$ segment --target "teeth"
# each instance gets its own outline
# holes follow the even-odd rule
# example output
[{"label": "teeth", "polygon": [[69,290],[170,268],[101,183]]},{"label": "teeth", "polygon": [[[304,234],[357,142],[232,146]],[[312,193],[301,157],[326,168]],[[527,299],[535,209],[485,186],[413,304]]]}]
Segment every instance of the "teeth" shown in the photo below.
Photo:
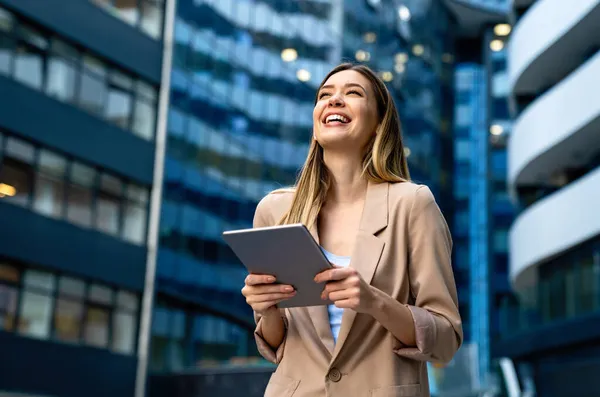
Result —
[{"label": "teeth", "polygon": [[326,123],[328,123],[334,121],[339,121],[345,123],[349,122],[349,120],[345,117],[341,115],[337,114],[332,114],[334,115],[329,115],[326,119]]}]

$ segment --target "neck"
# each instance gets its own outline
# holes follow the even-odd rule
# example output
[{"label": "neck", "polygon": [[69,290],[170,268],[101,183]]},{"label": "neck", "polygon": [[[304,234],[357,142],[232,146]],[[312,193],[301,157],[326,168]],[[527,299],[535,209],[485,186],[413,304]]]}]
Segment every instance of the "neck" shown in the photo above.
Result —
[{"label": "neck", "polygon": [[363,200],[367,189],[367,181],[362,174],[362,162],[359,157],[350,157],[346,154],[324,152],[323,155],[324,162],[328,169],[331,177],[331,186],[326,200],[332,203],[351,204]]}]

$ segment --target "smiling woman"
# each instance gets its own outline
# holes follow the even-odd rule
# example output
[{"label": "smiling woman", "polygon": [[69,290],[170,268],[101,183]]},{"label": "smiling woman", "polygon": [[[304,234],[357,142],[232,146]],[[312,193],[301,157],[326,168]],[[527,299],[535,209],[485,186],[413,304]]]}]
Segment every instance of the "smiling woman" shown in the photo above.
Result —
[{"label": "smiling woman", "polygon": [[410,181],[398,114],[394,103],[385,85],[368,67],[343,63],[328,74],[317,91],[313,115],[313,134],[308,157],[293,188],[274,191],[261,200],[255,212],[254,227],[299,223],[306,225],[334,268],[313,276],[315,282],[324,285],[322,296],[324,304],[320,306],[279,309],[276,304],[295,295],[293,286],[277,284],[273,276],[249,274],[242,292],[254,312],[257,323],[255,334],[259,353],[279,366],[266,388],[265,397],[349,396],[353,395],[422,397],[430,396],[425,361],[448,363],[462,343],[463,335],[450,259],[452,242],[448,227],[429,188]]}]

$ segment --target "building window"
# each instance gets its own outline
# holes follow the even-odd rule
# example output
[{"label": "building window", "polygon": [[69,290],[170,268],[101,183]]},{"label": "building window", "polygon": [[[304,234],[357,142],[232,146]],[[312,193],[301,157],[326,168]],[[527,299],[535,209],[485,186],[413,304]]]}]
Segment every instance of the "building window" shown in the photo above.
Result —
[{"label": "building window", "polygon": [[149,189],[90,166],[70,159],[49,150],[37,147],[23,140],[7,136],[4,151],[2,144],[4,135],[0,133],[0,200],[26,207],[31,206],[33,210],[45,216],[65,220],[85,228],[92,228],[125,240],[137,245],[144,245],[146,241],[149,200]]},{"label": "building window", "polygon": [[162,35],[164,12],[164,0],[90,0],[94,3],[98,5],[125,22],[139,29],[143,32],[155,39],[160,39]]},{"label": "building window", "polygon": [[68,276],[14,265],[0,260],[0,330],[15,331],[24,336],[40,339],[50,339],[67,343],[81,343],[91,346],[108,349],[118,353],[132,355],[135,351],[138,319],[139,315],[139,295],[126,291]]},{"label": "building window", "polygon": [[74,161],[71,165],[70,180],[68,191],[67,219],[73,223],[89,228],[92,224],[92,212],[93,188],[95,181],[96,173],[94,169]]},{"label": "building window", "polygon": [[[32,89],[38,90],[62,102],[69,103],[105,120],[146,140],[153,140],[156,122],[157,88],[116,67],[112,66],[90,53],[81,51],[73,45],[49,32],[21,21],[6,10],[0,8],[0,75],[5,75]],[[148,3],[150,21],[156,20],[157,10],[163,5],[157,0],[139,0]],[[115,0],[116,4],[126,6],[136,0]],[[147,22],[148,26],[157,31],[153,23]]]},{"label": "building window", "polygon": [[0,330],[9,331],[13,331],[16,324],[16,319],[18,295],[18,290],[17,285],[20,279],[20,274],[19,270],[13,267],[2,264],[0,264]]},{"label": "building window", "polygon": [[31,270],[26,270],[23,279],[23,286],[20,303],[20,313],[18,324],[18,332],[23,335],[42,339],[46,339],[50,337],[50,328],[53,302],[54,282],[54,276],[48,273]]},{"label": "building window", "polygon": [[38,169],[36,173],[34,207],[36,211],[42,214],[53,217],[58,218],[62,217],[65,198],[65,184],[67,163],[66,159],[51,152],[46,150],[40,150],[39,165]]},{"label": "building window", "polygon": [[127,187],[127,195],[125,203],[124,218],[125,225],[123,229],[123,238],[129,241],[140,245],[144,244],[146,235],[148,206],[148,190],[132,184]]}]

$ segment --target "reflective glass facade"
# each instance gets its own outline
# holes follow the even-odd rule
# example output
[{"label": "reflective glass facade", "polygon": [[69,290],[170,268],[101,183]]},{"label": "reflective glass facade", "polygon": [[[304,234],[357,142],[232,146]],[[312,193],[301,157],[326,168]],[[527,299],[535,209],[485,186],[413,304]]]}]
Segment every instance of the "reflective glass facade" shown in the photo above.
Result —
[{"label": "reflective glass facade", "polygon": [[256,205],[267,192],[283,185],[293,185],[298,167],[304,162],[311,134],[314,93],[321,79],[333,64],[329,60],[335,39],[330,30],[331,4],[318,1],[287,2],[265,1],[179,0],[178,4],[172,72],[171,104],[168,117],[167,155],[160,232],[160,246],[156,284],[158,296],[155,306],[151,354],[151,371],[170,371],[184,368],[253,362],[256,355],[252,332],[254,325],[250,310],[240,293],[246,271],[220,237],[223,230],[250,227]]},{"label": "reflective glass facade", "polygon": [[491,177],[489,182],[491,223],[490,238],[491,267],[490,290],[491,320],[490,329],[492,341],[496,339],[502,334],[500,327],[500,308],[504,299],[509,299],[512,293],[509,282],[508,241],[509,229],[514,219],[515,209],[509,196],[507,182],[507,143],[510,136],[512,124],[508,107],[508,88],[506,36],[498,36],[491,30],[486,33],[486,37],[484,50],[486,55],[486,66],[488,71],[489,113],[489,164]]},{"label": "reflective glass facade", "polygon": [[491,224],[489,210],[488,163],[489,142],[487,123],[487,74],[485,68],[478,64],[461,64],[457,67],[455,86],[456,91],[455,126],[454,190],[455,208],[453,230],[454,244],[454,260],[457,265],[457,279],[459,294],[459,301],[466,341],[476,346],[477,358],[478,387],[485,387],[489,370],[490,348],[490,308],[489,304],[490,288],[490,259],[489,232]]},{"label": "reflective glass facade", "polygon": [[386,1],[370,2],[359,0],[346,0],[344,10],[342,59],[365,63],[378,71],[392,93],[400,114],[411,176],[416,182],[428,184],[439,200],[442,211],[449,215],[452,207],[452,179],[449,171],[452,159],[452,121],[453,105],[454,35],[455,27],[447,11],[440,3],[413,1],[408,2]]}]

